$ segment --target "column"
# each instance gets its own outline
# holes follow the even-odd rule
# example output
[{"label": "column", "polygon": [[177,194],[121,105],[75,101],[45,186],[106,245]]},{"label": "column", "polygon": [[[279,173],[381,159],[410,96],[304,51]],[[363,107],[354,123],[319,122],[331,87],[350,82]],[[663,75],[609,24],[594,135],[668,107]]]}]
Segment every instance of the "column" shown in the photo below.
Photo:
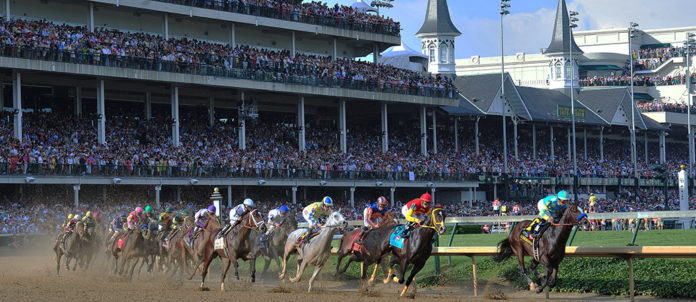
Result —
[{"label": "column", "polygon": [[454,130],[455,148],[455,152],[459,153],[459,148],[458,129],[458,123],[459,117],[455,117],[454,120]]},{"label": "column", "polygon": [[[94,3],[89,1],[88,6],[87,26],[89,30],[91,32],[95,31],[94,30]],[[10,1],[8,0],[4,1],[7,3],[8,3],[8,7]],[[6,17],[9,18],[9,17],[10,16]]]},{"label": "column", "polygon": [[351,187],[350,190],[350,201],[351,207],[355,207],[354,199],[355,195],[355,187]]},{"label": "column", "polygon": [[215,117],[214,102],[214,98],[213,96],[209,96],[208,99],[208,107],[209,123],[210,127],[213,127],[215,122]]},{"label": "column", "polygon": [[[77,118],[81,117],[82,113],[82,91],[81,87],[75,87],[75,114]],[[0,90],[0,95],[2,92],[2,90]]]},{"label": "column", "polygon": [[336,61],[338,56],[337,43],[337,39],[335,38],[333,39],[332,48],[332,60]]},{"label": "column", "polygon": [[[245,150],[246,148],[245,125],[245,121],[241,111],[240,111],[238,117],[238,132],[239,130],[238,137],[239,149],[241,150]],[[240,104],[244,105],[244,101],[245,95],[244,91],[240,91]],[[239,106],[240,110],[243,107]]]},{"label": "column", "polygon": [[[22,107],[21,80],[21,74],[13,69],[12,75],[13,97],[13,108],[14,112],[13,127],[13,137],[21,141],[23,136],[22,131],[22,114],[23,116]],[[9,9],[9,4],[7,4],[6,9]],[[9,0],[6,0],[6,3],[9,3]]]},{"label": "column", "polygon": [[603,154],[604,156],[603,149],[603,145],[604,141],[603,136],[603,131],[604,127],[600,127],[600,160],[604,161],[602,160],[604,160]]},{"label": "column", "polygon": [[379,50],[379,48],[377,44],[375,42],[373,49],[373,62],[374,64],[378,64],[379,61],[378,60],[380,55]]},{"label": "column", "polygon": [[152,119],[151,100],[151,91],[150,93],[149,91],[145,93],[145,117],[147,121],[151,120]]},{"label": "column", "polygon": [[106,118],[105,113],[105,103],[104,82],[103,78],[98,80],[97,95],[97,106],[98,128],[98,144],[105,144],[105,122]]},{"label": "column", "polygon": [[[494,194],[494,195],[493,199],[496,200],[498,199],[497,194],[497,184],[493,184]],[[555,193],[555,190],[554,191]]]},{"label": "column", "polygon": [[435,193],[436,190],[435,187],[433,187],[429,190],[431,191],[431,196],[434,204],[436,204],[435,202],[436,198]]},{"label": "column", "polygon": [[381,124],[382,134],[381,132],[382,138],[382,153],[387,153],[388,151],[388,130],[387,109],[387,103],[382,102],[381,107]]},{"label": "column", "polygon": [[233,49],[236,45],[236,36],[235,23],[230,23],[229,26],[229,44]]},{"label": "column", "polygon": [[169,38],[168,18],[168,13],[164,13],[162,18],[163,30],[163,36],[165,40],[168,40]]},{"label": "column", "polygon": [[666,143],[665,139],[666,134],[664,130],[661,130],[659,135],[660,149],[660,163],[663,164],[666,162]]},{"label": "column", "polygon": [[181,202],[181,188],[180,186],[176,186],[176,198],[177,202]]},{"label": "column", "polygon": [[536,159],[537,154],[536,147],[537,146],[536,141],[536,126],[533,122],[532,127],[532,140],[533,145],[532,149],[533,153],[533,159]]},{"label": "column", "polygon": [[432,113],[432,119],[433,127],[432,132],[433,138],[432,136],[433,144],[433,154],[437,154],[438,153],[437,142],[437,134],[436,115],[436,110],[433,110]]},{"label": "column", "polygon": [[293,204],[297,204],[297,190],[298,190],[297,186],[293,186],[292,189],[292,202]]},{"label": "column", "polygon": [[291,33],[291,57],[295,58],[294,57],[296,56],[296,33],[297,32],[293,31]]},{"label": "column", "polygon": [[480,117],[476,117],[475,128],[475,143],[476,155],[478,156],[480,155],[479,136],[479,125]]},{"label": "column", "polygon": [[304,96],[299,96],[298,105],[297,127],[298,129],[298,144],[300,152],[305,152],[306,147],[305,134],[306,136],[305,125],[306,125],[305,120]]},{"label": "column", "polygon": [[227,206],[228,208],[232,208],[232,187],[233,186],[229,185],[227,187]]},{"label": "column", "polygon": [[518,145],[518,122],[519,122],[517,118],[512,118],[513,124],[514,145],[515,159],[515,160],[519,160]]},{"label": "column", "polygon": [[346,122],[346,102],[344,99],[340,99],[339,102],[339,121],[340,141],[340,145],[341,151],[344,155],[347,151],[347,141],[346,133],[347,135]]},{"label": "column", "polygon": [[470,187],[469,189],[470,197],[468,204],[468,207],[471,208],[472,208],[473,204],[474,196],[473,188]]},{"label": "column", "polygon": [[[74,208],[77,209],[79,208],[79,196],[80,186],[78,183],[77,185],[73,185],[74,195]],[[9,0],[5,0],[8,2],[9,2]]]},{"label": "column", "polygon": [[171,90],[171,108],[172,130],[172,137],[173,145],[178,147],[180,144],[179,129],[180,125],[179,116],[179,101],[178,86],[172,85]]},{"label": "column", "polygon": [[425,106],[421,105],[420,110],[420,115],[421,137],[421,154],[427,157],[427,139],[426,118],[426,110]]},{"label": "column", "polygon": [[644,143],[645,141],[644,147],[644,151],[645,163],[647,166],[648,162],[648,134],[646,130],[644,133]]},{"label": "column", "polygon": [[391,187],[390,190],[390,207],[392,207],[393,209],[395,202],[395,187]]},{"label": "column", "polygon": [[550,155],[552,160],[555,160],[554,140],[553,126],[550,126]]},{"label": "column", "polygon": [[567,139],[568,149],[567,147],[568,153],[568,160],[571,160],[572,158],[571,135],[571,131],[569,127],[567,130]]},{"label": "column", "polygon": [[5,4],[4,15],[6,20],[10,20],[11,14],[10,15],[11,10],[10,8],[11,4],[10,1],[12,0],[5,0]]},{"label": "column", "polygon": [[1,80],[0,83],[0,105],[1,103],[4,108],[5,101],[4,94],[4,85]]},{"label": "column", "polygon": [[583,133],[584,143],[584,157],[586,161],[588,159],[587,142],[587,128],[585,128],[583,129],[584,135]]},{"label": "column", "polygon": [[157,207],[160,208],[161,206],[160,196],[161,190],[161,185],[156,185],[155,188],[155,202]]}]

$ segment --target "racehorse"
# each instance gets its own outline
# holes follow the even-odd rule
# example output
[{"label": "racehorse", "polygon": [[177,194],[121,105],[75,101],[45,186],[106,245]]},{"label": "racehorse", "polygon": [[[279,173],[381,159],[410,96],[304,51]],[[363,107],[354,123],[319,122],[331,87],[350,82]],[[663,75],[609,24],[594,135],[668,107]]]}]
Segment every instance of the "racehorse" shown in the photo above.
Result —
[{"label": "racehorse", "polygon": [[214,215],[206,221],[202,230],[198,236],[194,236],[191,243],[187,248],[187,252],[193,259],[194,268],[193,272],[189,275],[188,279],[191,280],[198,269],[198,266],[205,265],[206,255],[211,255],[214,250],[214,238],[221,229],[221,224],[219,218]]},{"label": "racehorse", "polygon": [[[357,229],[344,233],[341,239],[337,254],[338,257],[334,276],[344,273],[352,262],[361,262],[361,271],[360,288],[362,290],[367,271],[364,269],[374,263],[376,264],[368,285],[371,285],[376,275],[377,269],[381,263],[383,271],[383,275],[387,276],[386,266],[384,263],[384,256],[391,252],[391,247],[389,243],[389,239],[397,224],[396,214],[392,212],[387,212],[385,216],[380,220],[376,228],[367,232],[362,238],[358,238],[362,229]],[[340,267],[342,259],[347,255],[351,255],[342,270]],[[362,244],[356,246],[358,240],[362,240]]]},{"label": "racehorse", "polygon": [[[204,283],[210,263],[219,256],[222,260],[223,264],[223,268],[221,276],[221,291],[225,290],[224,282],[231,263],[234,263],[235,271],[235,275],[238,280],[238,268],[237,259],[249,260],[250,281],[255,283],[255,264],[256,258],[251,252],[251,246],[249,238],[251,230],[258,229],[265,233],[265,224],[262,216],[255,209],[242,216],[242,221],[233,228],[223,238],[216,238],[221,229],[214,231],[212,235],[215,241],[220,240],[222,244],[216,243],[214,249],[205,255],[205,260],[201,273],[202,279],[200,288],[204,288]],[[196,268],[192,275],[196,273]]]},{"label": "racehorse", "polygon": [[[513,253],[517,256],[519,265],[518,272],[526,281],[530,286],[530,290],[535,290],[538,294],[547,286],[552,289],[555,285],[558,268],[565,255],[565,246],[573,226],[580,225],[586,230],[589,224],[586,214],[576,205],[570,205],[565,211],[562,216],[559,223],[552,223],[550,227],[544,232],[539,240],[538,254],[538,258],[533,259],[527,271],[525,271],[524,260],[525,255],[534,256],[534,248],[530,243],[521,238],[521,232],[529,225],[530,221],[526,220],[519,223],[514,227],[509,237],[499,242],[498,247],[499,252],[492,258],[496,262],[500,262],[510,257]],[[539,288],[530,278],[527,273],[533,273],[536,279],[540,279],[535,269],[540,262],[546,267],[545,281]]]},{"label": "racehorse", "polygon": [[[294,283],[300,281],[305,268],[309,265],[314,265],[315,269],[309,281],[308,293],[311,291],[313,282],[316,277],[326,263],[331,251],[331,242],[333,238],[333,234],[340,228],[344,228],[348,225],[345,219],[339,212],[333,212],[327,219],[325,224],[321,228],[320,233],[305,244],[299,247],[297,243],[300,236],[310,231],[305,228],[297,230],[288,235],[285,245],[283,259],[282,271],[279,277],[282,281],[285,277],[288,259],[291,254],[298,253],[297,262],[298,266],[297,275],[293,278],[289,280]],[[312,234],[307,234],[307,239]]]},{"label": "racehorse", "polygon": [[75,263],[72,269],[74,271],[77,265],[77,261],[76,257],[79,256],[81,246],[83,241],[83,237],[86,237],[84,226],[82,222],[78,221],[75,225],[73,231],[69,234],[64,235],[65,237],[62,242],[53,247],[56,254],[56,260],[57,264],[56,269],[57,275],[59,275],[61,258],[64,255],[66,259],[65,264],[65,269],[70,271],[69,264],[71,259],[76,258]]},{"label": "racehorse", "polygon": [[252,243],[252,250],[255,256],[262,255],[264,259],[264,266],[260,276],[265,276],[272,260],[274,259],[279,269],[281,268],[281,263],[280,261],[282,256],[284,245],[289,234],[297,229],[297,222],[294,215],[288,215],[280,225],[280,226],[270,231],[270,232],[265,239],[265,246],[261,248],[259,242],[260,238],[263,233],[252,233],[250,239]]},{"label": "racehorse", "polygon": [[[193,217],[186,216],[182,224],[176,229],[171,231],[168,235],[167,246],[165,249],[163,257],[169,269],[174,266],[171,276],[173,276],[177,271],[181,272],[185,271],[187,276],[190,274],[187,259],[192,259],[189,254],[190,250],[185,242],[185,238],[188,231],[194,227]],[[189,252],[186,252],[188,248]]]},{"label": "racehorse", "polygon": [[[421,226],[414,229],[404,243],[403,248],[392,246],[392,256],[389,265],[389,273],[387,277],[384,281],[385,284],[389,282],[390,278],[396,276],[392,274],[392,266],[399,263],[400,273],[398,278],[393,279],[399,283],[406,283],[400,295],[403,296],[409,287],[415,276],[423,267],[431,254],[435,234],[441,235],[445,233],[446,227],[444,223],[446,215],[440,205],[433,208]],[[413,266],[407,279],[404,279],[408,264],[412,264]],[[413,286],[415,291],[417,286]]]},{"label": "racehorse", "polygon": [[[145,223],[140,223],[124,237],[121,249],[121,264],[119,272],[120,274],[127,273],[129,274],[129,279],[132,280],[134,270],[138,262],[142,259],[142,261],[146,261],[146,258],[149,254],[147,241],[150,240],[152,235],[146,220]],[[129,263],[133,261],[132,265]]]}]

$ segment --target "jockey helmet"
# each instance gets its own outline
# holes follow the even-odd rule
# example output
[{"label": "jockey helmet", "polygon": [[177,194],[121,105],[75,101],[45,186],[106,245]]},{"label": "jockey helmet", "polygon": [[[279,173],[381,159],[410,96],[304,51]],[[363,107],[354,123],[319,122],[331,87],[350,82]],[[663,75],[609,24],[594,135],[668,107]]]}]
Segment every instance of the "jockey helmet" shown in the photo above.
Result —
[{"label": "jockey helmet", "polygon": [[141,207],[136,207],[135,211],[138,215],[139,214],[143,213],[143,208]]},{"label": "jockey helmet", "polygon": [[125,217],[128,215],[124,212],[122,212],[118,215],[121,217]]},{"label": "jockey helmet", "polygon": [[172,213],[173,211],[174,210],[170,207],[166,208],[165,212],[168,213]]},{"label": "jockey helmet", "polygon": [[132,216],[135,216],[137,214],[135,213],[137,212],[134,211],[130,212],[131,217]]},{"label": "jockey helmet", "polygon": [[80,215],[77,215],[77,214],[73,216],[73,217],[74,220],[78,220],[79,222],[80,218]]},{"label": "jockey helmet", "polygon": [[425,193],[421,195],[420,199],[425,202],[430,203],[432,202],[432,197],[429,193]]},{"label": "jockey helmet", "polygon": [[252,199],[248,198],[246,198],[243,202],[244,205],[248,207],[253,208],[255,207],[255,205]]},{"label": "jockey helmet", "polygon": [[68,219],[72,219],[73,218],[73,214],[71,212],[67,217]]},{"label": "jockey helmet", "polygon": [[387,201],[385,197],[384,196],[380,196],[379,198],[378,196],[377,203],[379,205],[385,205],[385,206],[387,205]]},{"label": "jockey helmet", "polygon": [[289,212],[289,208],[287,206],[283,205],[284,206],[281,206],[279,210],[280,210],[281,213],[287,213]]},{"label": "jockey helmet", "polygon": [[189,211],[184,209],[184,210],[181,211],[181,214],[186,215],[190,215],[190,212]]},{"label": "jockey helmet", "polygon": [[147,213],[152,212],[152,208],[149,204],[147,207],[146,205],[144,212]]},{"label": "jockey helmet", "polygon": [[214,213],[215,211],[216,213],[216,209],[215,205],[211,205],[207,208],[208,212]]},{"label": "jockey helmet", "polygon": [[564,190],[561,190],[557,195],[558,199],[559,199],[563,201],[571,199],[569,197],[569,196],[568,192]]},{"label": "jockey helmet", "polygon": [[98,212],[96,212],[92,214],[92,217],[97,218],[98,216]]},{"label": "jockey helmet", "polygon": [[89,217],[93,215],[92,214],[91,211],[87,211],[89,212],[86,212],[85,217]]},{"label": "jockey helmet", "polygon": [[326,196],[322,199],[323,206],[324,205],[328,207],[332,207],[333,206],[333,202],[331,198],[332,197]]}]

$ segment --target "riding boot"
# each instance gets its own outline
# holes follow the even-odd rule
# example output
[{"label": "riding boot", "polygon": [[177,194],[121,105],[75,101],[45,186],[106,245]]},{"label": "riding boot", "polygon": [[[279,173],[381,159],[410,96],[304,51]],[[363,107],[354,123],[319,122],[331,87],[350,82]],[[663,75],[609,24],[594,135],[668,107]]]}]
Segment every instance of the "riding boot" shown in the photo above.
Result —
[{"label": "riding boot", "polygon": [[407,238],[409,237],[411,233],[414,229],[416,225],[416,223],[414,222],[409,222],[406,226],[406,227],[403,232],[401,237],[403,238]]}]

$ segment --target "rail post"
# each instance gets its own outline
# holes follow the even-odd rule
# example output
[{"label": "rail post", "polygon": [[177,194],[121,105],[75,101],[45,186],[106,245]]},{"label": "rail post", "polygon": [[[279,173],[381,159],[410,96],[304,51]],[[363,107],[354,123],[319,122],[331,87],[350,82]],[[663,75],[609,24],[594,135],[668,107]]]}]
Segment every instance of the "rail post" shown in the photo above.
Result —
[{"label": "rail post", "polygon": [[570,238],[568,242],[567,246],[571,246],[574,238],[577,232],[578,228],[578,226],[574,226],[574,228]]},{"label": "rail post", "polygon": [[[439,256],[435,256],[434,263],[435,275],[438,276],[439,276],[440,272],[440,260]],[[433,245],[436,247],[439,247],[439,235],[435,233]]]},{"label": "rail post", "polygon": [[631,246],[635,245],[635,243],[639,227],[640,223],[643,220],[641,219],[637,219],[633,234],[630,244]]},{"label": "rail post", "polygon": [[471,261],[472,261],[473,277],[474,296],[478,296],[477,276],[477,272],[475,256],[474,255],[470,255]]},{"label": "rail post", "polygon": [[634,289],[634,273],[632,259],[630,256],[626,258],[628,263],[629,269],[629,286],[630,298],[631,302],[635,302]]},{"label": "rail post", "polygon": [[[457,230],[459,224],[457,223],[455,223],[451,234],[449,239],[448,246],[450,246],[451,247],[453,242],[454,236]],[[448,256],[448,265],[450,265],[452,264],[451,260],[451,256]]]},{"label": "rail post", "polygon": [[507,238],[509,238],[509,237],[512,233],[512,232],[515,227],[517,223],[518,222],[512,222],[510,226],[509,233],[508,231]]}]

